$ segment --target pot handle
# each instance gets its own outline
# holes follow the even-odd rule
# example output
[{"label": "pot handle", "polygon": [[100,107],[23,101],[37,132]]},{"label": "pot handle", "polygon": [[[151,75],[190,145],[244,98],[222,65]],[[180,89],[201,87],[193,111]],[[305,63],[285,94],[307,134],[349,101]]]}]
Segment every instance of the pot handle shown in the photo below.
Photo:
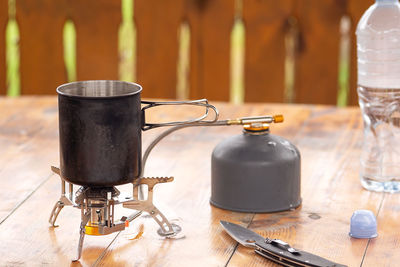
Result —
[{"label": "pot handle", "polygon": [[[168,126],[184,125],[185,124],[198,125],[212,123],[216,122],[218,118],[219,113],[216,107],[208,103],[208,99],[198,99],[200,100],[182,101],[156,102],[148,101],[141,101],[142,104],[147,104],[142,109],[142,129],[143,131],[159,127]],[[205,113],[201,116],[197,118],[185,121],[178,121],[162,123],[145,123],[145,110],[154,107],[161,105],[187,105],[200,106],[205,107]],[[210,120],[204,120],[209,114],[209,108],[214,112],[214,118]]]}]

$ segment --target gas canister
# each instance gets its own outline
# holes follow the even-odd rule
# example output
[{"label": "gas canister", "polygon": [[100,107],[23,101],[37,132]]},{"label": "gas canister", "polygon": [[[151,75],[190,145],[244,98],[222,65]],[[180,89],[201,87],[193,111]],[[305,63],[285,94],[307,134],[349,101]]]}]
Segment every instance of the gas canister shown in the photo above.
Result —
[{"label": "gas canister", "polygon": [[269,124],[261,123],[244,124],[243,133],[226,139],[217,145],[212,153],[211,182],[212,189],[210,203],[217,207],[229,210],[243,212],[273,212],[293,209],[301,205],[300,186],[301,188],[300,174],[301,162],[299,150],[290,142],[282,137],[271,134]]}]

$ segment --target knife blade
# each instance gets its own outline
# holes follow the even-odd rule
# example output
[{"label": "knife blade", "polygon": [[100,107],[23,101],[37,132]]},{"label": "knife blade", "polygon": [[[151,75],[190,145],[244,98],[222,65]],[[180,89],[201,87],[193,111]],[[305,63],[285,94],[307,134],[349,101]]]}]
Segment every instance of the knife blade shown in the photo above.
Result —
[{"label": "knife blade", "polygon": [[299,250],[292,247],[287,243],[281,240],[265,238],[258,234],[246,228],[234,223],[224,221],[220,221],[221,225],[228,234],[235,240],[242,245],[246,247],[254,248],[256,253],[264,257],[284,266],[294,267],[303,266],[307,267],[311,266],[316,267],[347,267],[346,265],[342,265],[328,260],[314,254]]}]

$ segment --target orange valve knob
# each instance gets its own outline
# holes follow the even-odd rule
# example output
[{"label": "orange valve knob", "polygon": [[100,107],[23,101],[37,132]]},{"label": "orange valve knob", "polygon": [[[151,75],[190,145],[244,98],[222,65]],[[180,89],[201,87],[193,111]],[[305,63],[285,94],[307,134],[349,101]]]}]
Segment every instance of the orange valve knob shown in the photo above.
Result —
[{"label": "orange valve knob", "polygon": [[274,115],[273,118],[275,123],[281,123],[285,120],[284,119],[283,115],[279,114],[278,115]]}]

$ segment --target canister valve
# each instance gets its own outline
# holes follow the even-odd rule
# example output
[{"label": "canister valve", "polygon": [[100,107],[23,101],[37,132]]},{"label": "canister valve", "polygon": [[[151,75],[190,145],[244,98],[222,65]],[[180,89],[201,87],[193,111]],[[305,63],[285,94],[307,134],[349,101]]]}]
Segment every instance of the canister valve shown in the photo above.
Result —
[{"label": "canister valve", "polygon": [[269,130],[269,124],[272,123],[280,123],[284,121],[284,119],[283,115],[279,114],[278,115],[268,116],[263,116],[245,117],[226,121],[228,125],[243,125],[244,129],[247,131],[256,132]]}]

